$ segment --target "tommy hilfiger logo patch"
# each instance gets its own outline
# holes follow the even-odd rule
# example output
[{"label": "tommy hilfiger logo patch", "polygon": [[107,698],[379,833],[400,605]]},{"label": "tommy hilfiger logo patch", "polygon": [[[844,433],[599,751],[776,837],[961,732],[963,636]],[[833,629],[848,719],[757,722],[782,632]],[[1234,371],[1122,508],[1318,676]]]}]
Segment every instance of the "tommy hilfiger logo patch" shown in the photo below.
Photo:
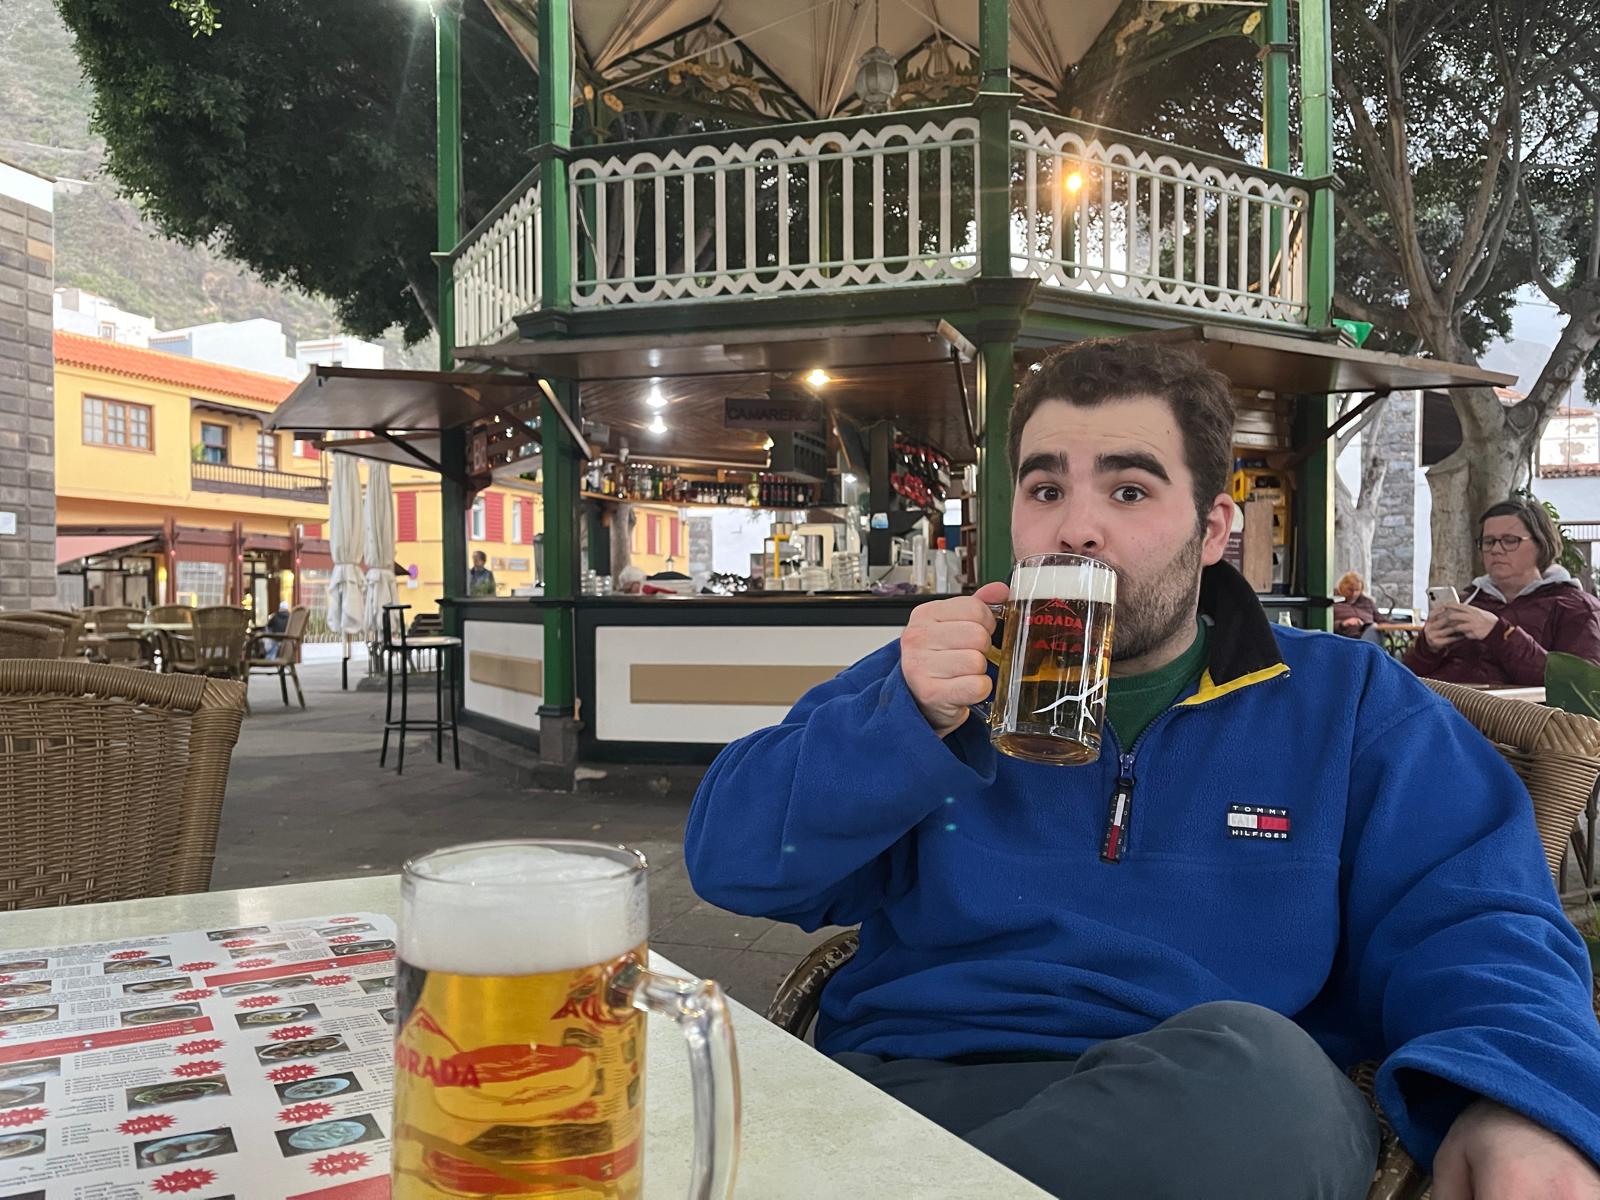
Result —
[{"label": "tommy hilfiger logo patch", "polygon": [[1281,840],[1289,840],[1291,824],[1287,808],[1250,805],[1230,805],[1227,820],[1229,837],[1236,837]]}]

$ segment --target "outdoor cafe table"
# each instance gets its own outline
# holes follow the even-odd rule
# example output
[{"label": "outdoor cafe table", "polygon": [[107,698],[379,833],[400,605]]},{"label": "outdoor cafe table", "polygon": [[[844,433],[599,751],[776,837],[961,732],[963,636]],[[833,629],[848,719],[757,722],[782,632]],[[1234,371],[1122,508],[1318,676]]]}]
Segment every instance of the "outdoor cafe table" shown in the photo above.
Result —
[{"label": "outdoor cafe table", "polygon": [[[1045,1197],[1046,1193],[857,1077],[739,1003],[730,1001],[741,1066],[743,1129],[736,1195],[754,1200],[856,1196],[920,1198]],[[235,927],[348,910],[398,915],[398,876],[380,876],[0,914],[0,950],[35,949],[191,929]],[[682,1039],[668,1018],[651,1015],[647,1045],[646,1195],[652,1200],[675,1200],[687,1193],[692,1124],[689,1071]],[[667,960],[652,954],[652,968],[688,974]],[[265,1180],[253,1200],[267,1200],[278,1195]]]}]

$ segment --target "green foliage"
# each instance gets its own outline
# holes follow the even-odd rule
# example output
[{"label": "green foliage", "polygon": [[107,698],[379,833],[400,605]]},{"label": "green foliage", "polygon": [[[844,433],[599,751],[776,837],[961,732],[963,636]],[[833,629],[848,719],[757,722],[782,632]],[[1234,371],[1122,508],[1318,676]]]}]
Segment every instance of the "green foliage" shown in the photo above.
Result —
[{"label": "green foliage", "polygon": [[185,17],[194,36],[214,33],[220,25],[219,15],[215,6],[206,0],[171,0],[171,7]]},{"label": "green foliage", "polygon": [[[1593,87],[1600,85],[1595,48],[1582,40],[1600,26],[1600,0],[1558,0],[1537,4],[1464,5],[1448,0],[1333,0],[1336,82],[1339,92],[1335,145],[1341,215],[1335,272],[1348,314],[1377,321],[1372,345],[1409,351],[1420,342],[1439,355],[1482,350],[1494,337],[1508,334],[1515,291],[1535,279],[1528,222],[1517,204],[1511,163],[1522,162],[1521,177],[1541,221],[1544,268],[1565,277],[1586,253],[1594,228],[1593,198],[1598,175]],[[1486,164],[1497,154],[1503,161],[1480,194]],[[1441,319],[1431,319],[1426,310],[1434,301],[1445,306]],[[1418,257],[1406,262],[1405,248],[1414,243]]]},{"label": "green foliage", "polygon": [[[105,139],[107,169],[163,233],[248,265],[265,278],[330,298],[346,330],[371,337],[398,323],[412,342],[430,332],[427,316],[435,300],[434,46],[428,8],[411,0],[329,3],[322,0],[228,0],[225,21],[216,23],[217,5],[184,0],[180,10],[126,4],[118,0],[57,0],[94,98],[94,130]],[[532,75],[484,8],[470,5],[462,25],[463,227],[470,227],[528,171],[537,127]],[[201,8],[211,14],[204,38],[192,22]]]}]

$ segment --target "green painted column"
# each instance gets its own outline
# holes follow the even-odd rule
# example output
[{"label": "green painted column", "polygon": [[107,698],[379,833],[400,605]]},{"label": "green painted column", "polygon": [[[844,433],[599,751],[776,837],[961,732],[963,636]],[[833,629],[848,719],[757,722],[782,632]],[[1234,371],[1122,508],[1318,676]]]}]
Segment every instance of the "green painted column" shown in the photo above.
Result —
[{"label": "green painted column", "polygon": [[1009,0],[980,0],[979,94],[977,100],[979,125],[977,225],[980,273],[993,278],[1010,276],[1010,211],[1009,126],[1015,98],[1012,94],[1009,70]]},{"label": "green painted column", "polygon": [[1303,0],[1299,7],[1300,33],[1301,114],[1303,171],[1305,177],[1324,180],[1314,190],[1308,237],[1308,322],[1314,329],[1328,326],[1334,285],[1333,195],[1328,178],[1332,173],[1332,54],[1329,0]]},{"label": "green painted column", "polygon": [[[436,39],[436,170],[437,250],[444,254],[454,250],[460,238],[461,155],[460,84],[460,38],[461,0],[434,0],[432,7]],[[465,596],[468,565],[466,523],[470,499],[465,485],[441,476],[441,539],[443,592],[447,597]],[[446,371],[454,368],[455,323],[452,265],[443,258],[437,260],[439,368]],[[448,431],[441,437],[441,461],[464,475],[467,464],[465,431]]]},{"label": "green painted column", "polygon": [[[1298,402],[1295,435],[1296,445],[1313,447],[1300,469],[1300,529],[1305,594],[1310,597],[1331,596],[1335,580],[1334,495],[1335,465],[1335,439],[1326,436],[1326,432],[1337,416],[1337,400],[1330,396],[1304,396]],[[1308,609],[1306,627],[1328,631],[1332,629],[1332,606]]]},{"label": "green painted column", "polygon": [[[572,143],[572,95],[573,45],[572,0],[538,0],[540,189],[541,309],[546,311],[570,309],[574,265],[571,260],[571,206],[566,154]],[[581,474],[573,438],[548,395],[540,400],[545,597],[571,601],[578,593],[579,563],[577,508]],[[544,608],[544,695],[540,718],[570,717],[575,709],[576,683],[574,613],[569,604]],[[552,380],[552,392],[575,421],[580,411],[577,384],[569,380]],[[556,722],[542,721],[541,742],[546,758],[556,754]]]},{"label": "green painted column", "polygon": [[1265,164],[1269,169],[1286,172],[1293,170],[1290,159],[1291,51],[1289,28],[1288,0],[1268,0],[1265,19],[1258,29],[1265,57],[1263,107]]},{"label": "green painted column", "polygon": [[[1010,121],[1017,98],[1012,91],[1009,66],[1010,0],[979,0],[979,92],[977,103],[979,125],[977,226],[981,292],[995,289],[994,279],[1010,280],[1011,200],[1010,173]],[[1008,578],[1012,564],[1010,526],[1012,479],[1005,452],[1014,379],[1014,341],[1017,322],[979,321],[978,338],[978,415],[981,445],[978,454],[978,504],[979,558],[977,569],[980,583]]]},{"label": "green painted column", "polygon": [[1010,525],[1012,494],[1012,478],[1006,450],[1009,431],[1009,414],[1014,386],[1014,341],[1008,338],[982,341],[978,347],[977,393],[982,444],[978,453],[979,551],[978,584],[1009,578],[1013,561]]},{"label": "green painted column", "polygon": [[[542,483],[546,517],[544,529],[544,596],[569,600],[578,594],[579,546],[575,501],[580,481],[580,470],[573,438],[548,395],[540,400],[540,425],[542,440]],[[566,605],[551,605],[544,608],[544,695],[540,716],[569,715],[573,712],[576,686],[572,608]],[[576,413],[577,385],[570,381],[556,381],[552,390],[569,413]]]}]

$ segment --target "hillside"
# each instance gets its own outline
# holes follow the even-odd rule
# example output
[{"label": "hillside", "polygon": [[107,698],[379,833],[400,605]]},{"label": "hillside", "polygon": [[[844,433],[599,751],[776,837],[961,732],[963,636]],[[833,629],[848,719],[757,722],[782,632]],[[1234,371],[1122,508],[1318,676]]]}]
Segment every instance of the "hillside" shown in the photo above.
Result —
[{"label": "hillside", "polygon": [[[164,237],[142,218],[136,206],[118,196],[116,181],[101,172],[101,143],[89,132],[92,92],[82,83],[70,36],[49,0],[8,0],[0,6],[0,157],[58,178],[56,280],[60,286],[77,286],[105,296],[129,311],[152,314],[161,328],[256,317],[279,320],[290,339],[323,337],[340,331],[331,304],[290,287],[266,283],[248,269],[219,256],[203,246],[188,247]],[[431,340],[405,351],[397,335],[383,339],[391,365],[431,367],[438,361]]]}]

